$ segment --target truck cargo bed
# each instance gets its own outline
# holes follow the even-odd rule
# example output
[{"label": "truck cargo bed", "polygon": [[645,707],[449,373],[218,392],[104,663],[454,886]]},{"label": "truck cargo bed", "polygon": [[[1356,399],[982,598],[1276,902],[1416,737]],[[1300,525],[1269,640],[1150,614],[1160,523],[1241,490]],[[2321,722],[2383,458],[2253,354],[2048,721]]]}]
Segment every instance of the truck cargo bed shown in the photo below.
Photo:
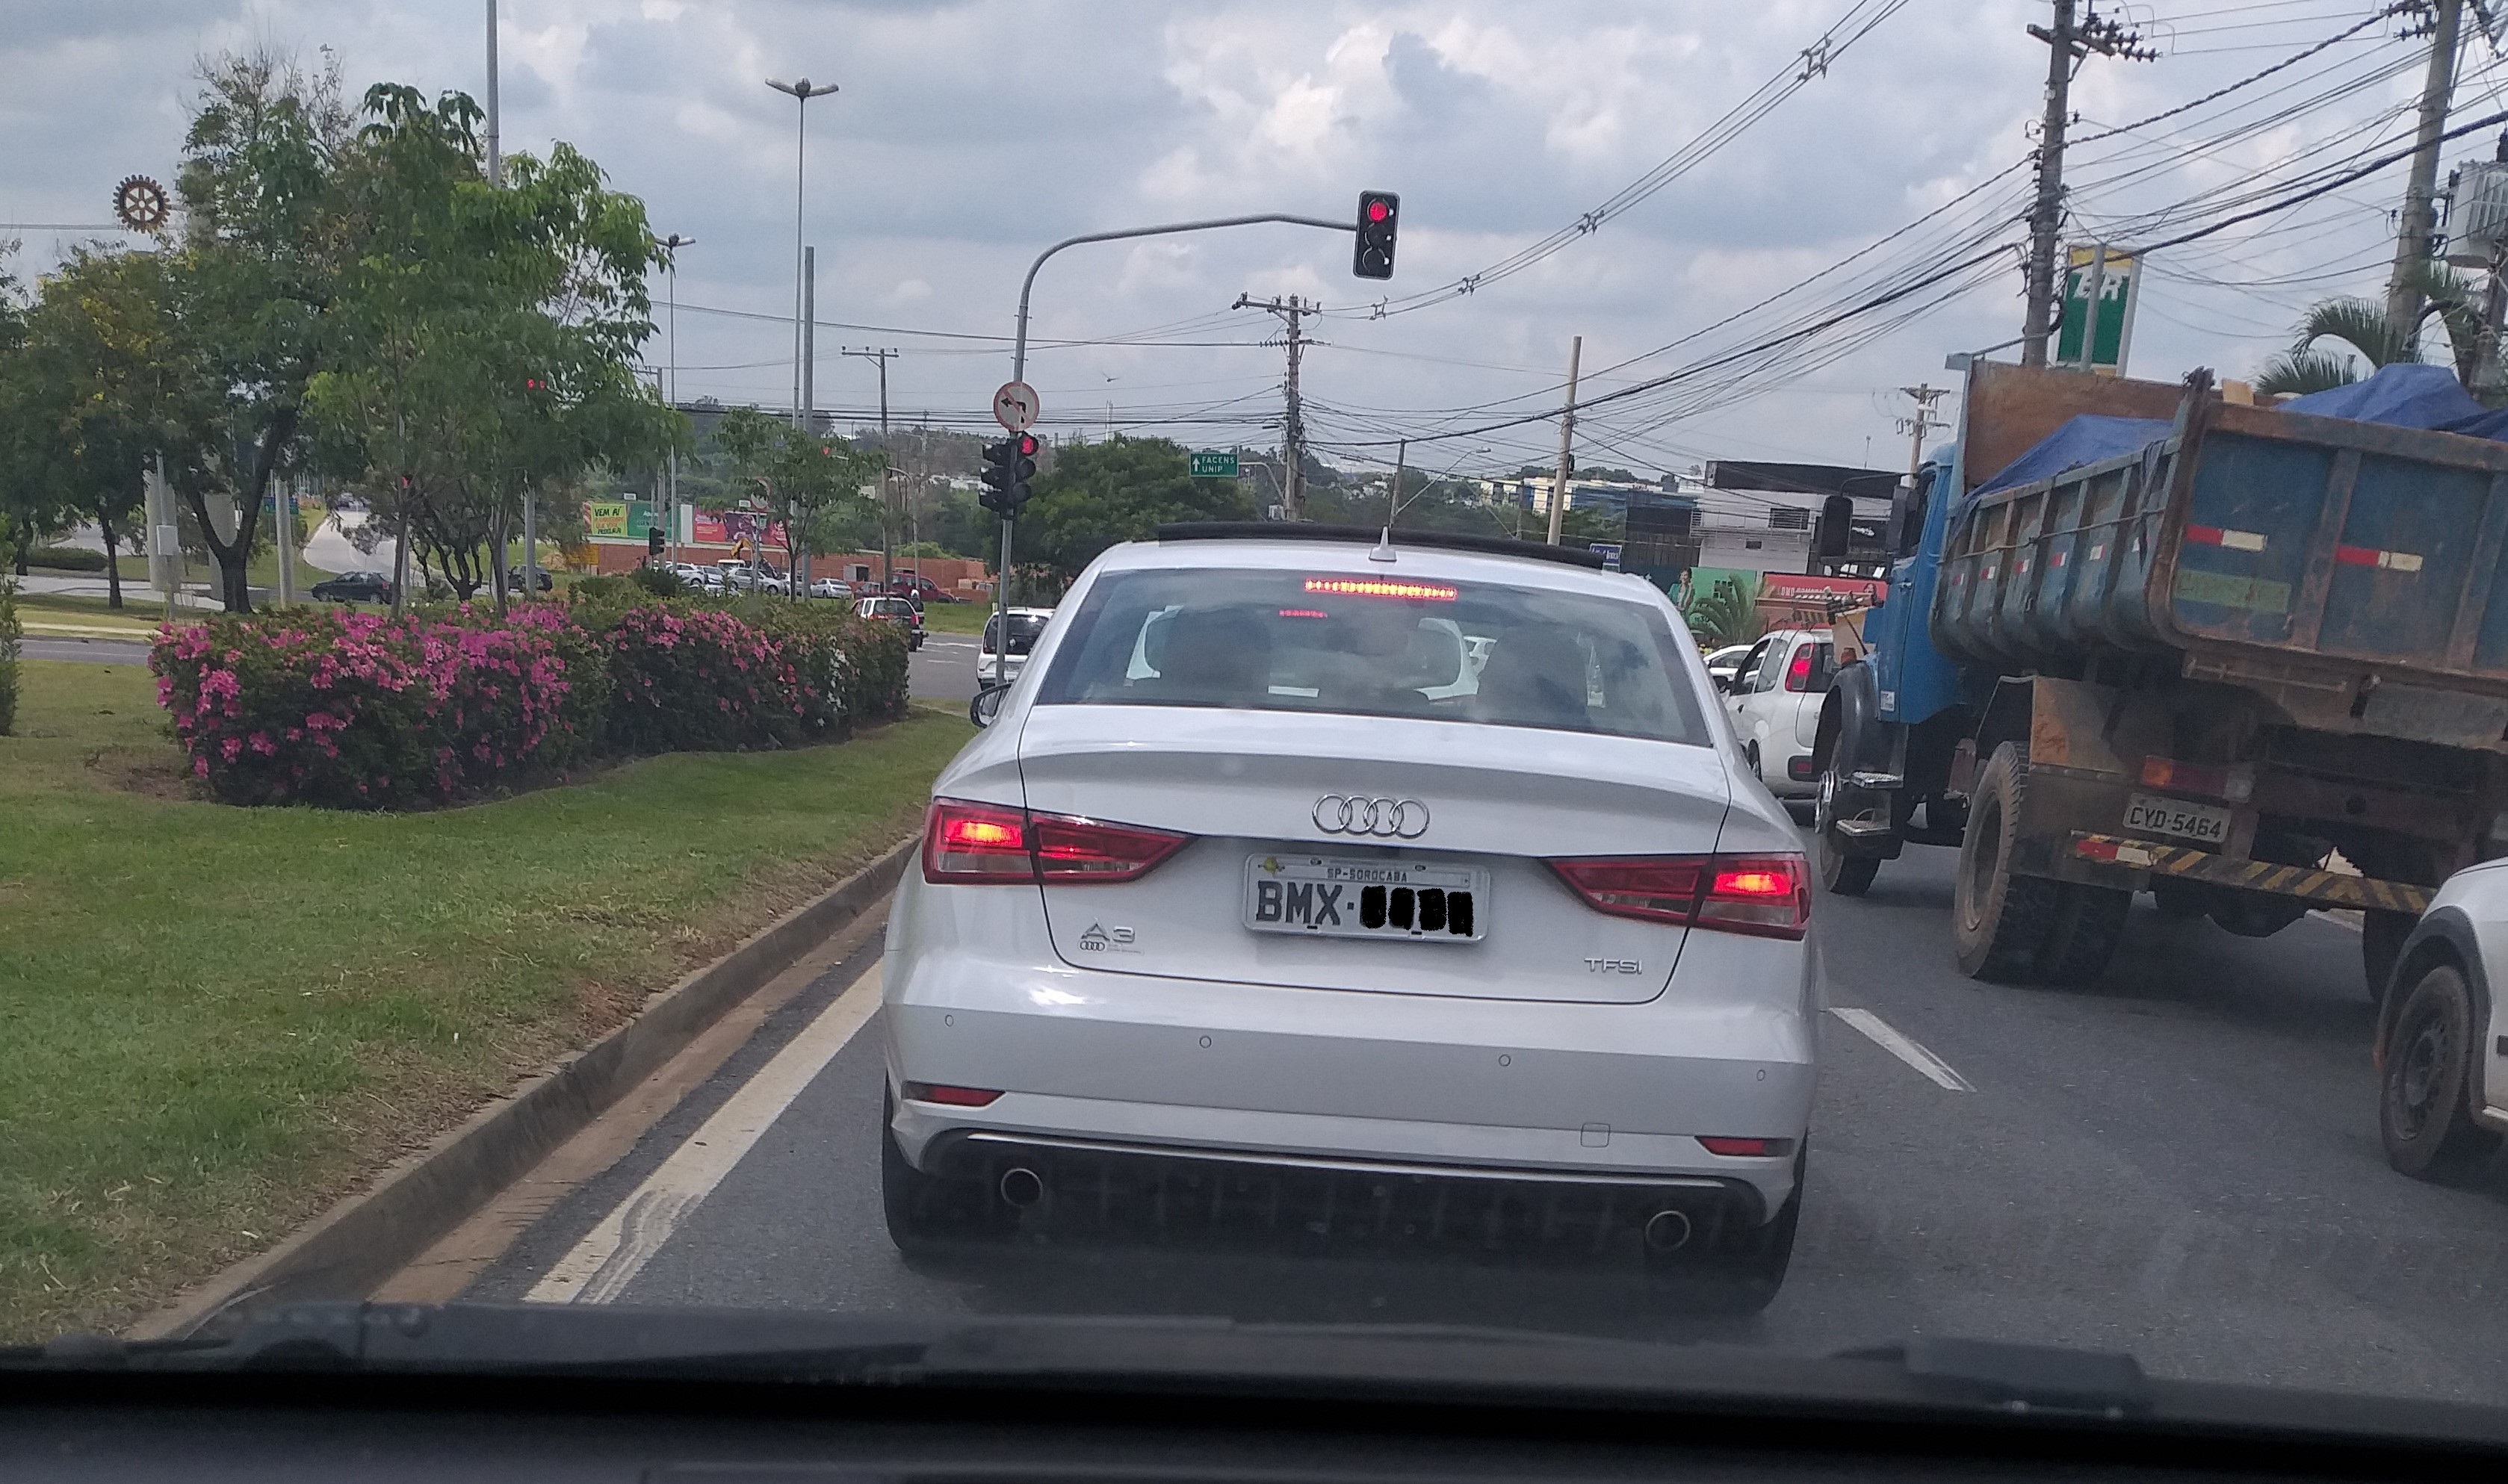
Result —
[{"label": "truck cargo bed", "polygon": [[2508,585],[2495,582],[2508,530],[2508,445],[2482,438],[2226,404],[2198,384],[2185,390],[2170,434],[2139,451],[1980,495],[1951,535],[1930,621],[1935,644],[1960,661],[2009,673],[2075,673],[2105,655],[2180,655],[2182,673],[2266,691],[2300,723],[2498,748],[2508,725]]}]

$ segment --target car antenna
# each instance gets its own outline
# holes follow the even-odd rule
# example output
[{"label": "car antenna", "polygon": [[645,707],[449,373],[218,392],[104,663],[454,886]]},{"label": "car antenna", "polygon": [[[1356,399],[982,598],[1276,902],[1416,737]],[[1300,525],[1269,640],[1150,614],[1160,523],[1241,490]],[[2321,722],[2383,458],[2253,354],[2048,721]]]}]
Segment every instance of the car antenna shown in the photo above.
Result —
[{"label": "car antenna", "polygon": [[1379,544],[1368,553],[1368,561],[1390,563],[1396,561],[1397,556],[1390,542],[1390,525],[1383,526]]}]

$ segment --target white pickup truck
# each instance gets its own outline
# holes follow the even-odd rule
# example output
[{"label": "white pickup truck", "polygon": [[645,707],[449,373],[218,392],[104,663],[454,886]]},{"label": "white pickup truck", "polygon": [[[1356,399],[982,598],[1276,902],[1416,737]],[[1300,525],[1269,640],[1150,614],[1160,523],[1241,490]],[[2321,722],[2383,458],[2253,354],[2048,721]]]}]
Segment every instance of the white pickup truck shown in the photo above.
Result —
[{"label": "white pickup truck", "polygon": [[1726,705],[1747,759],[1773,793],[1783,800],[1809,800],[1817,796],[1819,773],[1813,747],[1823,702],[1835,673],[1833,637],[1827,631],[1782,630],[1762,635],[1740,666],[1726,690]]}]

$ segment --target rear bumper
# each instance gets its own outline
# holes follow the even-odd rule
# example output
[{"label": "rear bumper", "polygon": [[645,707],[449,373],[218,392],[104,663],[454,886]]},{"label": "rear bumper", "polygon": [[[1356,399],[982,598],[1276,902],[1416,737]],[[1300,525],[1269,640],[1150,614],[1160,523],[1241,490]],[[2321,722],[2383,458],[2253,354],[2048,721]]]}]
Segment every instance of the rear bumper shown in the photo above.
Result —
[{"label": "rear bumper", "polygon": [[1623,1232],[1654,1245],[1718,1248],[1768,1220],[1774,1210],[1756,1184],[1733,1176],[1663,1176],[1488,1169],[1403,1161],[1341,1159],[952,1129],[928,1140],[922,1158],[926,1171],[996,1193],[1030,1176],[1029,1200],[1048,1204],[1048,1218],[1066,1231],[1096,1225],[1144,1235],[1258,1234],[1403,1239],[1433,1244],[1459,1238],[1476,1246],[1550,1245],[1583,1236],[1603,1243]]},{"label": "rear bumper", "polygon": [[[982,1108],[899,1100],[892,1126],[906,1159],[923,1169],[973,1135],[1104,1144],[1207,1160],[1288,1158],[1421,1167],[1459,1178],[1567,1176],[1610,1186],[1687,1176],[1749,1189],[1759,1211],[1774,1211],[1793,1189],[1793,1152],[1805,1136],[1815,1080],[1811,947],[1742,938],[1699,948],[1699,968],[1774,981],[1752,995],[1721,995],[1712,1004],[1682,998],[1688,962],[1664,996],[1638,1004],[1539,1002],[1251,986],[1077,970],[1054,960],[1013,962],[961,945],[914,952],[915,897],[970,897],[990,887],[932,892],[906,882],[886,965],[885,1052],[892,1090],[912,1082],[1002,1090]],[[1700,1135],[1790,1140],[1784,1154],[1745,1157],[1709,1154]]]}]

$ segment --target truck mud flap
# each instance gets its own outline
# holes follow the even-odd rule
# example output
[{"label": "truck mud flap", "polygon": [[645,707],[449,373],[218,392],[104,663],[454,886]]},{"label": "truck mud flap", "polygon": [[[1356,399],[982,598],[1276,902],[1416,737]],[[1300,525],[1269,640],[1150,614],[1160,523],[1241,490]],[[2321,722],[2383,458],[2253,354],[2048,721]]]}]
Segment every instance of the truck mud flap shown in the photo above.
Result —
[{"label": "truck mud flap", "polygon": [[2080,863],[2107,884],[2127,885],[2117,877],[2130,875],[2134,888],[2147,889],[2152,879],[2165,877],[2303,899],[2325,906],[2420,915],[2431,901],[2433,887],[2263,861],[2232,858],[2202,850],[2119,836],[2077,832],[2071,834],[2067,864]]}]

